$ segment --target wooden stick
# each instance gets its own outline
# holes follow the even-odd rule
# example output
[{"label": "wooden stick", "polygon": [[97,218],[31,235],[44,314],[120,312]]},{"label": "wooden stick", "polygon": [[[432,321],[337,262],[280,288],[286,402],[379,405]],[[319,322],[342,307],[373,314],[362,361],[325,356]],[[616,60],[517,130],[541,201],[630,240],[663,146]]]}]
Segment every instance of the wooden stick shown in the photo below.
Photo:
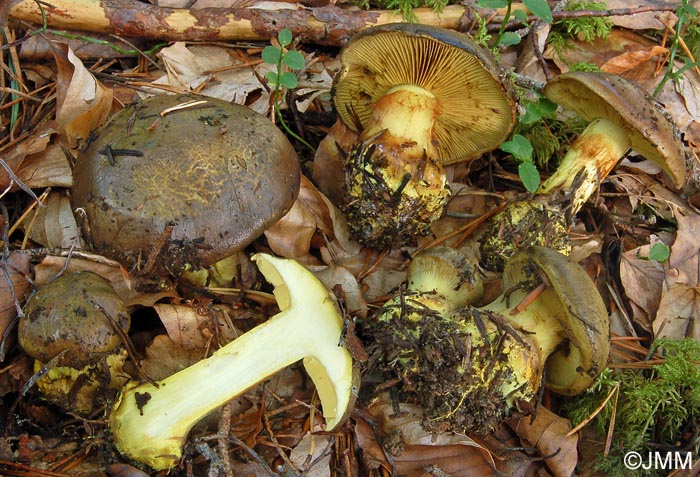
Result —
[{"label": "wooden stick", "polygon": [[[281,29],[289,28],[295,36],[307,42],[340,47],[353,34],[372,25],[401,22],[404,18],[396,10],[381,10],[367,11],[329,6],[310,8],[304,7],[276,10],[258,9],[254,7],[226,9],[222,8],[208,8],[196,10],[160,7],[131,0],[49,0],[42,3],[46,16],[47,26],[56,29],[74,29],[92,32],[110,33],[123,36],[174,41],[268,40]],[[428,8],[416,8],[414,13],[418,22],[457,30],[463,15],[468,12],[466,6],[452,5],[445,7],[439,14]],[[9,18],[42,25],[42,14],[38,2],[34,0],[21,0],[10,9]]]}]

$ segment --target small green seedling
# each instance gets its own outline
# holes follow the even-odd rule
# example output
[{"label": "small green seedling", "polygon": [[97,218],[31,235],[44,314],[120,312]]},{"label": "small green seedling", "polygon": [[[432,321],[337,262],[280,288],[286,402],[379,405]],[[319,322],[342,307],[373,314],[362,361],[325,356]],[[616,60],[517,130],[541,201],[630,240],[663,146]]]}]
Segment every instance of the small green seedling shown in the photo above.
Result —
[{"label": "small green seedling", "polygon": [[280,105],[282,101],[284,91],[296,88],[298,84],[298,80],[296,74],[292,71],[297,71],[302,70],[305,66],[305,58],[299,51],[287,48],[292,44],[293,37],[290,29],[283,29],[278,34],[277,39],[279,46],[273,45],[269,45],[264,48],[261,55],[264,62],[275,67],[275,71],[268,71],[265,75],[272,89],[271,96],[275,113],[280,123],[287,133],[305,145],[312,150],[316,150],[310,144],[290,129],[282,117]]},{"label": "small green seedling", "polygon": [[527,191],[534,194],[540,183],[540,174],[532,160],[533,149],[531,143],[523,136],[519,134],[514,134],[512,139],[503,143],[500,148],[503,151],[511,154],[519,162],[518,169],[518,173]]},{"label": "small green seedling", "polygon": [[279,94],[282,88],[291,89],[295,88],[298,83],[297,77],[293,72],[284,70],[284,66],[293,71],[297,71],[303,69],[305,65],[305,60],[303,56],[299,51],[286,49],[292,43],[292,32],[288,29],[283,29],[278,34],[277,40],[280,46],[269,45],[264,48],[262,52],[262,58],[265,63],[276,66],[276,71],[268,71],[265,76],[268,80],[273,88],[275,94]]},{"label": "small green seedling", "polygon": [[[525,26],[527,26],[527,13],[521,10],[512,10],[513,0],[479,0],[478,5],[484,8],[494,8],[492,9],[507,8],[502,20],[500,29],[497,36],[494,48],[505,47],[521,43],[521,37],[515,32],[505,31],[512,16]],[[535,16],[547,23],[553,23],[553,15],[549,6],[546,0],[522,0],[525,7]]]},{"label": "small green seedling", "polygon": [[670,255],[670,248],[665,244],[661,242],[657,242],[652,245],[650,249],[649,254],[645,259],[647,260],[654,261],[661,263],[665,262],[669,259]]}]

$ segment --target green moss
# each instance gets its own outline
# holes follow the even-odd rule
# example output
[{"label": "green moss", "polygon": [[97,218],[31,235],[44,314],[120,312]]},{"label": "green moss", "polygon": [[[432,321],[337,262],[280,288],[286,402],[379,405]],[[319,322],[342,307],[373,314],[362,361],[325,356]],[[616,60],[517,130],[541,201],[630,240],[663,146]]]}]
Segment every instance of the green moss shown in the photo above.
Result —
[{"label": "green moss", "polygon": [[415,8],[428,7],[440,13],[444,7],[451,3],[459,3],[458,1],[444,0],[353,0],[353,3],[366,9],[382,9],[395,10],[401,13],[405,21],[411,22],[415,22],[416,18],[413,12]]},{"label": "green moss", "polygon": [[[587,42],[592,42],[597,38],[607,38],[613,27],[613,22],[607,17],[603,17],[583,16],[585,17],[562,19],[553,23],[553,27],[548,39],[549,43],[558,51],[567,48],[572,39],[577,39]],[[602,2],[577,1],[568,3],[564,10],[569,11],[606,10],[607,6]]]},{"label": "green moss", "polygon": [[[663,475],[662,471],[638,469],[634,471],[624,467],[623,458],[627,452],[638,452],[642,455],[654,450],[675,450],[693,448],[697,451],[697,435],[691,431],[700,417],[700,343],[692,339],[678,340],[657,340],[653,348],[663,351],[665,362],[643,373],[627,370],[615,372],[611,368],[604,371],[591,389],[565,405],[565,411],[574,425],[589,417],[615,388],[620,388],[616,408],[614,398],[609,401],[595,419],[597,430],[601,436],[605,436],[614,416],[614,430],[611,450],[607,457],[601,456],[596,464],[596,469],[610,476],[622,476]],[[692,437],[688,440],[687,430]]]}]

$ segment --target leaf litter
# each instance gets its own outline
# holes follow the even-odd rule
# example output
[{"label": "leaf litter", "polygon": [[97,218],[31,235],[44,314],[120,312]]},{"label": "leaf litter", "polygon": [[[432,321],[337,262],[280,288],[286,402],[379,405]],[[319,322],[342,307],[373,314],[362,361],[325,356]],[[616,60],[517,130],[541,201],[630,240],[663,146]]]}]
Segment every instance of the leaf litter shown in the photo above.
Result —
[{"label": "leaf litter", "polygon": [[[122,298],[149,324],[132,338],[144,351],[143,368],[157,379],[210,354],[216,348],[275,313],[272,297],[245,293],[252,282],[241,278],[240,272],[210,273],[187,293],[159,289],[157,282],[149,289],[134,289],[129,272],[113,261],[81,251],[81,238],[66,195],[72,183],[71,162],[94,130],[126,101],[134,101],[137,87],[141,96],[164,91],[191,91],[247,105],[265,115],[271,112],[269,89],[261,80],[270,67],[259,60],[260,44],[223,45],[176,42],[158,51],[159,71],[148,71],[144,62],[128,67],[110,63],[114,75],[108,83],[95,57],[80,59],[71,47],[55,40],[49,43],[54,64],[30,66],[37,92],[25,91],[43,102],[34,115],[45,118],[21,135],[6,134],[10,127],[3,117],[0,157],[22,183],[39,191],[50,188],[39,207],[22,195],[16,180],[0,170],[0,187],[6,190],[3,200],[23,198],[25,218],[2,224],[26,235],[3,260],[4,275],[0,277],[0,327],[11,331],[19,303],[36,286],[71,270],[91,270],[108,279]],[[337,468],[349,469],[352,475],[450,475],[455,476],[530,475],[536,468],[540,475],[571,476],[578,462],[576,434],[569,436],[569,422],[542,405],[533,419],[517,415],[490,436],[466,436],[450,433],[428,435],[420,425],[422,409],[408,403],[398,403],[386,392],[357,408],[347,426],[331,436],[319,431],[313,388],[294,366],[267,385],[254,389],[235,400],[230,430],[265,461],[278,463],[276,468],[316,476],[339,475]],[[700,212],[686,205],[683,197],[656,179],[657,171],[628,160],[607,180],[598,205],[612,214],[604,226],[605,237],[615,237],[621,245],[619,279],[633,322],[649,336],[700,339],[698,292],[700,284],[698,236]],[[338,180],[337,164],[306,160],[307,171],[297,203],[279,223],[268,229],[257,247],[304,263],[331,289],[341,290],[347,316],[363,319],[405,280],[406,266],[414,249],[393,250],[386,254],[364,249],[350,237],[343,215],[320,189],[332,191]],[[651,92],[668,46],[650,41],[640,30],[664,28],[657,15],[642,13],[612,18],[618,25],[606,40],[572,40],[572,47],[562,51],[545,50],[544,54],[562,73],[573,63],[586,62],[636,81]],[[91,450],[81,440],[33,435],[26,432],[1,439],[0,461],[15,461],[63,472],[64,467],[49,464],[69,456],[76,465],[69,475],[105,475],[100,460],[87,458]],[[483,195],[488,161],[475,162],[468,171],[452,168],[457,193],[448,215],[433,225],[434,236],[421,241],[423,246],[460,228],[469,217],[482,215],[510,191]],[[698,144],[699,78],[690,70],[679,83],[669,82],[659,98],[669,114],[675,119],[691,146]],[[332,78],[339,68],[334,52],[320,51],[300,79],[298,112],[328,113]],[[20,353],[7,358],[0,385],[3,395],[12,396],[32,373],[29,361]],[[211,446],[199,448],[211,471],[225,460],[229,475],[264,475],[261,465],[247,458],[221,458]],[[38,423],[66,417],[26,395],[23,412]],[[341,144],[354,138],[339,125],[309,125],[319,139],[328,133]],[[667,264],[646,260],[653,239],[670,245],[671,254]],[[602,249],[594,233],[580,241],[581,259],[598,256]],[[114,463],[106,475],[145,475],[137,469]],[[542,81],[544,75],[537,61],[531,61],[519,72]],[[675,231],[658,230],[643,214],[676,223]],[[518,55],[513,50],[503,53],[503,67],[517,66]],[[696,171],[684,196],[699,195]],[[231,293],[219,295],[214,291],[231,284]],[[673,24],[674,16],[667,12],[660,20]],[[321,141],[319,148],[335,148],[335,143]],[[608,3],[608,8],[626,7],[626,2]],[[43,85],[53,85],[55,97],[50,95]],[[25,54],[22,66],[35,60]]]}]

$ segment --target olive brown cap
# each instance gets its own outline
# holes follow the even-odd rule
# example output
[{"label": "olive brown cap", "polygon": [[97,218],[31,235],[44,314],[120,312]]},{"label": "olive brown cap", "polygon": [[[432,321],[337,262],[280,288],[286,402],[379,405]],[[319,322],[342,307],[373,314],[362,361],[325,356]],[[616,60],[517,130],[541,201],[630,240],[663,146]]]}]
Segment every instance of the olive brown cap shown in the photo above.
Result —
[{"label": "olive brown cap", "polygon": [[686,179],[686,154],[680,139],[680,133],[666,112],[637,84],[617,75],[598,72],[568,72],[560,75],[549,81],[544,88],[544,93],[547,98],[565,108],[574,112],[587,121],[603,118],[608,119],[627,131],[631,144],[631,149],[658,165],[671,179],[676,187],[681,187]]},{"label": "olive brown cap", "polygon": [[83,231],[95,250],[146,273],[167,272],[177,274],[188,265],[196,267],[209,265],[245,247],[289,210],[296,199],[300,185],[300,168],[294,149],[282,132],[265,117],[244,106],[217,99],[182,95],[155,96],[119,111],[97,133],[96,138],[85,152],[78,157],[74,171],[73,206],[84,213]]}]

